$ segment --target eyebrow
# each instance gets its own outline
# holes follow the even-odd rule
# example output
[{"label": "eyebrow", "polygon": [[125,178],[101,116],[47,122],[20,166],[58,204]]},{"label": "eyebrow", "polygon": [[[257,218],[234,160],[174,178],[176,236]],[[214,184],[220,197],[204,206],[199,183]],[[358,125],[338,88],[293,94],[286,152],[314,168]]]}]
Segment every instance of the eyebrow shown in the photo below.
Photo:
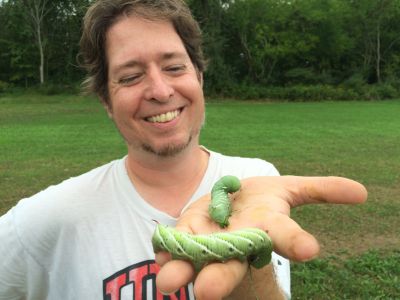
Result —
[{"label": "eyebrow", "polygon": [[[142,65],[144,64],[139,61],[134,59],[130,60],[129,60],[119,65],[118,65],[114,68],[114,72],[117,73],[124,69],[129,68],[131,68]],[[187,54],[179,52],[166,52],[161,55],[161,59],[159,60],[163,61],[172,59],[177,58],[186,58],[187,56]]]},{"label": "eyebrow", "polygon": [[162,55],[162,60],[167,60],[175,58],[186,58],[187,56],[187,54],[186,53],[176,52],[167,52]]},{"label": "eyebrow", "polygon": [[123,69],[132,68],[136,66],[141,65],[138,61],[133,59],[116,66],[117,67],[113,68],[113,73],[117,74],[118,73]]}]

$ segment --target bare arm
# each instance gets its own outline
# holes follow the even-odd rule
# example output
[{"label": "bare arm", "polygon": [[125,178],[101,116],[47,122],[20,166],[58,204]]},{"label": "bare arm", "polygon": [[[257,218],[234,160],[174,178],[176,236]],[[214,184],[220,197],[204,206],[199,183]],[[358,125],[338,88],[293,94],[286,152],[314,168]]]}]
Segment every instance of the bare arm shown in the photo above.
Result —
[{"label": "bare arm", "polygon": [[[319,251],[319,245],[316,239],[309,233],[305,231],[294,221],[290,217],[290,209],[300,205],[322,203],[356,204],[364,202],[368,196],[364,186],[352,180],[336,177],[305,177],[283,176],[281,177],[254,177],[242,181],[242,189],[238,196],[233,203],[234,213],[230,220],[229,231],[245,227],[258,227],[268,232],[274,242],[274,251],[285,257],[295,261],[306,261],[318,255]],[[229,295],[235,299],[242,299],[239,294],[248,288],[246,277],[248,267],[247,263],[243,263],[233,260],[223,264],[219,263],[210,264],[200,271],[196,278],[193,268],[188,262],[175,260],[169,262],[169,257],[164,253],[159,253],[156,258],[162,268],[157,278],[157,285],[160,290],[167,293],[174,291],[193,280],[195,295],[200,299],[220,299]],[[210,196],[205,196],[194,203],[180,218],[177,227],[181,230],[193,233],[213,232],[219,230],[217,225],[210,220],[207,210]],[[267,287],[270,291],[279,293],[271,268],[265,268],[258,272],[253,272],[254,285],[259,299],[263,299],[261,296],[263,292],[262,286]]]}]

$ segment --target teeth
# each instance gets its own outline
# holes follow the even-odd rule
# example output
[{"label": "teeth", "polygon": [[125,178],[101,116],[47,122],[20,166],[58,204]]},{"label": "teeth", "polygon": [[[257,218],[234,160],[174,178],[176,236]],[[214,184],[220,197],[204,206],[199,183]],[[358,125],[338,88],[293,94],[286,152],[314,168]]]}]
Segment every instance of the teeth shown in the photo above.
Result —
[{"label": "teeth", "polygon": [[174,110],[176,111],[171,111],[166,113],[154,116],[147,118],[147,121],[154,123],[161,123],[168,122],[174,119],[180,114],[179,110]]}]

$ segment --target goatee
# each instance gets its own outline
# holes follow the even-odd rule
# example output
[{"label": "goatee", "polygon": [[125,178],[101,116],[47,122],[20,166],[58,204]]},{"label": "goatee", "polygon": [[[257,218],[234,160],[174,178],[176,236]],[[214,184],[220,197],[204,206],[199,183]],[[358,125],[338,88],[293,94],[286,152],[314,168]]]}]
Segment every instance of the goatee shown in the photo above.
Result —
[{"label": "goatee", "polygon": [[190,136],[187,142],[178,145],[174,144],[169,144],[160,149],[154,149],[151,145],[145,144],[142,145],[143,150],[147,151],[146,152],[154,154],[160,157],[172,157],[177,155],[187,148],[191,142],[192,140],[192,136]]}]

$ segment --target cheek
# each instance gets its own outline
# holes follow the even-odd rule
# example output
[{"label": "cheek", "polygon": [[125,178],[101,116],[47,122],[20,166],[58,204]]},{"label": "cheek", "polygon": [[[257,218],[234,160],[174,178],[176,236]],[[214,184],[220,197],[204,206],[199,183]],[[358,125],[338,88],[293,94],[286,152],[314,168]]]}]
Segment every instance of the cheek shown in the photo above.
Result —
[{"label": "cheek", "polygon": [[196,78],[190,78],[192,79],[184,81],[179,87],[179,91],[185,98],[190,100],[194,105],[198,104],[203,105],[204,101],[202,86],[198,79]]},{"label": "cheek", "polygon": [[114,119],[117,118],[123,118],[128,116],[130,117],[134,116],[136,112],[139,108],[139,101],[136,100],[135,94],[127,90],[125,91],[122,90],[115,94],[111,100],[112,106],[112,114],[114,115]]}]

